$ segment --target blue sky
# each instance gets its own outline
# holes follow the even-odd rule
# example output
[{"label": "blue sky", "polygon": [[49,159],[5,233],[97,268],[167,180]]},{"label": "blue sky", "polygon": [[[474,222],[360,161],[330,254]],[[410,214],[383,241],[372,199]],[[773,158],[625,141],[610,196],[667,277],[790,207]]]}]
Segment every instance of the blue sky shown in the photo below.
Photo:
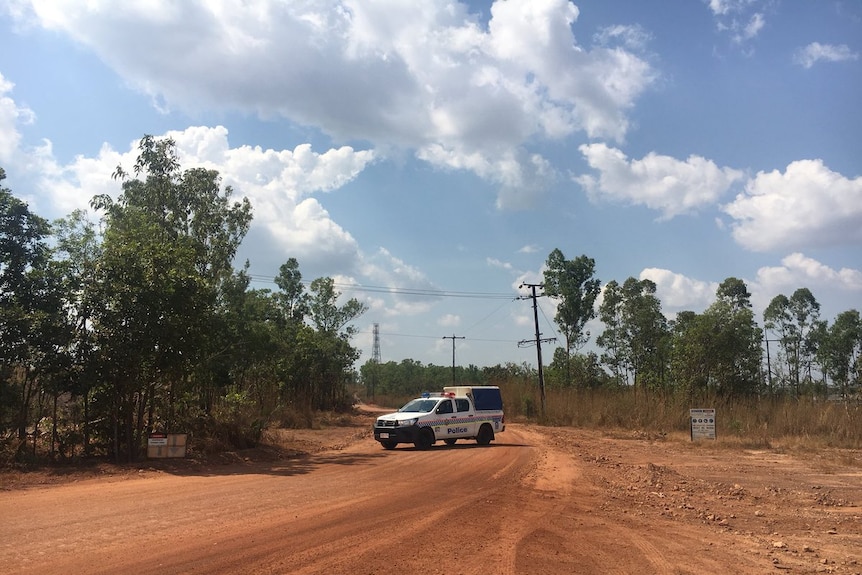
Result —
[{"label": "blue sky", "polygon": [[[862,4],[855,1],[739,0],[466,2],[214,0],[132,3],[60,0],[7,0],[0,5],[0,163],[7,171],[6,185],[44,218],[61,218],[97,194],[119,192],[110,175],[118,164],[132,165],[137,141],[144,133],[175,138],[184,167],[201,165],[219,170],[224,182],[251,200],[256,215],[239,257],[250,261],[255,287],[270,288],[281,263],[295,256],[305,280],[331,275],[344,295],[365,301],[370,310],[355,323],[362,362],[371,356],[373,323],[379,324],[381,359],[451,365],[454,334],[457,364],[535,363],[535,349],[516,345],[534,336],[532,309],[518,285],[539,282],[547,255],[557,247],[570,259],[585,254],[596,260],[596,276],[604,282],[635,277],[655,280],[666,316],[708,307],[720,282],[731,275],[747,281],[758,318],[773,296],[807,286],[821,303],[823,319],[862,305]],[[556,337],[553,302],[542,298],[541,336]],[[589,327],[594,339],[604,328],[597,322]]]}]

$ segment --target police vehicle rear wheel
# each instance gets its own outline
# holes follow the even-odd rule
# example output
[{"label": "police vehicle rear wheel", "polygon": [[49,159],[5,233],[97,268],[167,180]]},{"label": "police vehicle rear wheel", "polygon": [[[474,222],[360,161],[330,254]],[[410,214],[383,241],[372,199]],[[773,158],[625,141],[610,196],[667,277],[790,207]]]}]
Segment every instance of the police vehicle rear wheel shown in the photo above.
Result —
[{"label": "police vehicle rear wheel", "polygon": [[491,442],[494,437],[493,431],[490,425],[486,423],[481,426],[478,433],[476,438],[477,444],[482,445],[487,445]]}]

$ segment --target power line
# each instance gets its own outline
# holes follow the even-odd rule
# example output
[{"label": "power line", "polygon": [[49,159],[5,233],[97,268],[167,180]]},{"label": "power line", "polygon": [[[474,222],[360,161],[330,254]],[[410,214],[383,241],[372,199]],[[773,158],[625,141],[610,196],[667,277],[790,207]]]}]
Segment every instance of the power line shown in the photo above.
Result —
[{"label": "power line", "polygon": [[[468,328],[463,331],[468,332],[474,328],[487,320],[494,315],[508,303],[510,303],[509,301],[505,301],[496,308],[490,313],[478,321],[473,324]],[[510,301],[514,301],[518,298],[515,298]]]},{"label": "power line", "polygon": [[[437,340],[440,336],[432,335],[410,334],[388,332],[378,332],[380,336],[431,339]],[[504,343],[518,343],[514,340],[498,339],[493,339],[477,338],[471,337],[471,342],[481,342]],[[365,334],[371,333],[366,330],[359,330],[354,333]]]},{"label": "power line", "polygon": [[542,307],[543,306],[538,306],[539,311],[541,311],[542,315],[552,332],[556,337],[557,333],[557,332],[555,328],[554,323],[550,320]]},{"label": "power line", "polygon": [[[393,295],[440,298],[448,297],[482,299],[499,299],[512,300],[517,299],[511,293],[444,290],[417,288],[407,288],[391,286],[380,286],[334,282],[333,287],[346,291],[355,291],[371,293],[384,293]],[[256,274],[249,274],[249,278],[254,282],[274,284],[273,278]],[[307,286],[312,282],[304,280],[300,282]]]}]

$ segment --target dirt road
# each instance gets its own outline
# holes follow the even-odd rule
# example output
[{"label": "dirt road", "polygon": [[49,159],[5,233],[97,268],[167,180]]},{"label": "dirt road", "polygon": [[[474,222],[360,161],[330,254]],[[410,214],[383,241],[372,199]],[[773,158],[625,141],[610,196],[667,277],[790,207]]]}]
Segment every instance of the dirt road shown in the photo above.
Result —
[{"label": "dirt road", "polygon": [[511,425],[489,448],[471,442],[419,452],[408,446],[385,452],[360,428],[328,431],[342,437],[336,447],[289,459],[195,466],[182,462],[36,486],[8,480],[0,491],[0,574],[158,573],[351,574],[411,573],[434,574],[554,574],[862,573],[862,456],[859,452],[793,457],[774,451],[760,452],[694,446],[680,439],[619,436],[613,439],[594,432]]}]

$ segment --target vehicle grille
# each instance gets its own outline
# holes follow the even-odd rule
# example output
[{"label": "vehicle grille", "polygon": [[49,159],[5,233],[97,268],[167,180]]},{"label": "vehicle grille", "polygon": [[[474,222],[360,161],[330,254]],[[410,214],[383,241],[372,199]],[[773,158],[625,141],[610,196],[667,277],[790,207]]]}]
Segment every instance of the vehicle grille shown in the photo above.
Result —
[{"label": "vehicle grille", "polygon": [[393,429],[396,425],[396,421],[392,420],[377,420],[376,423],[376,427],[393,427]]}]

